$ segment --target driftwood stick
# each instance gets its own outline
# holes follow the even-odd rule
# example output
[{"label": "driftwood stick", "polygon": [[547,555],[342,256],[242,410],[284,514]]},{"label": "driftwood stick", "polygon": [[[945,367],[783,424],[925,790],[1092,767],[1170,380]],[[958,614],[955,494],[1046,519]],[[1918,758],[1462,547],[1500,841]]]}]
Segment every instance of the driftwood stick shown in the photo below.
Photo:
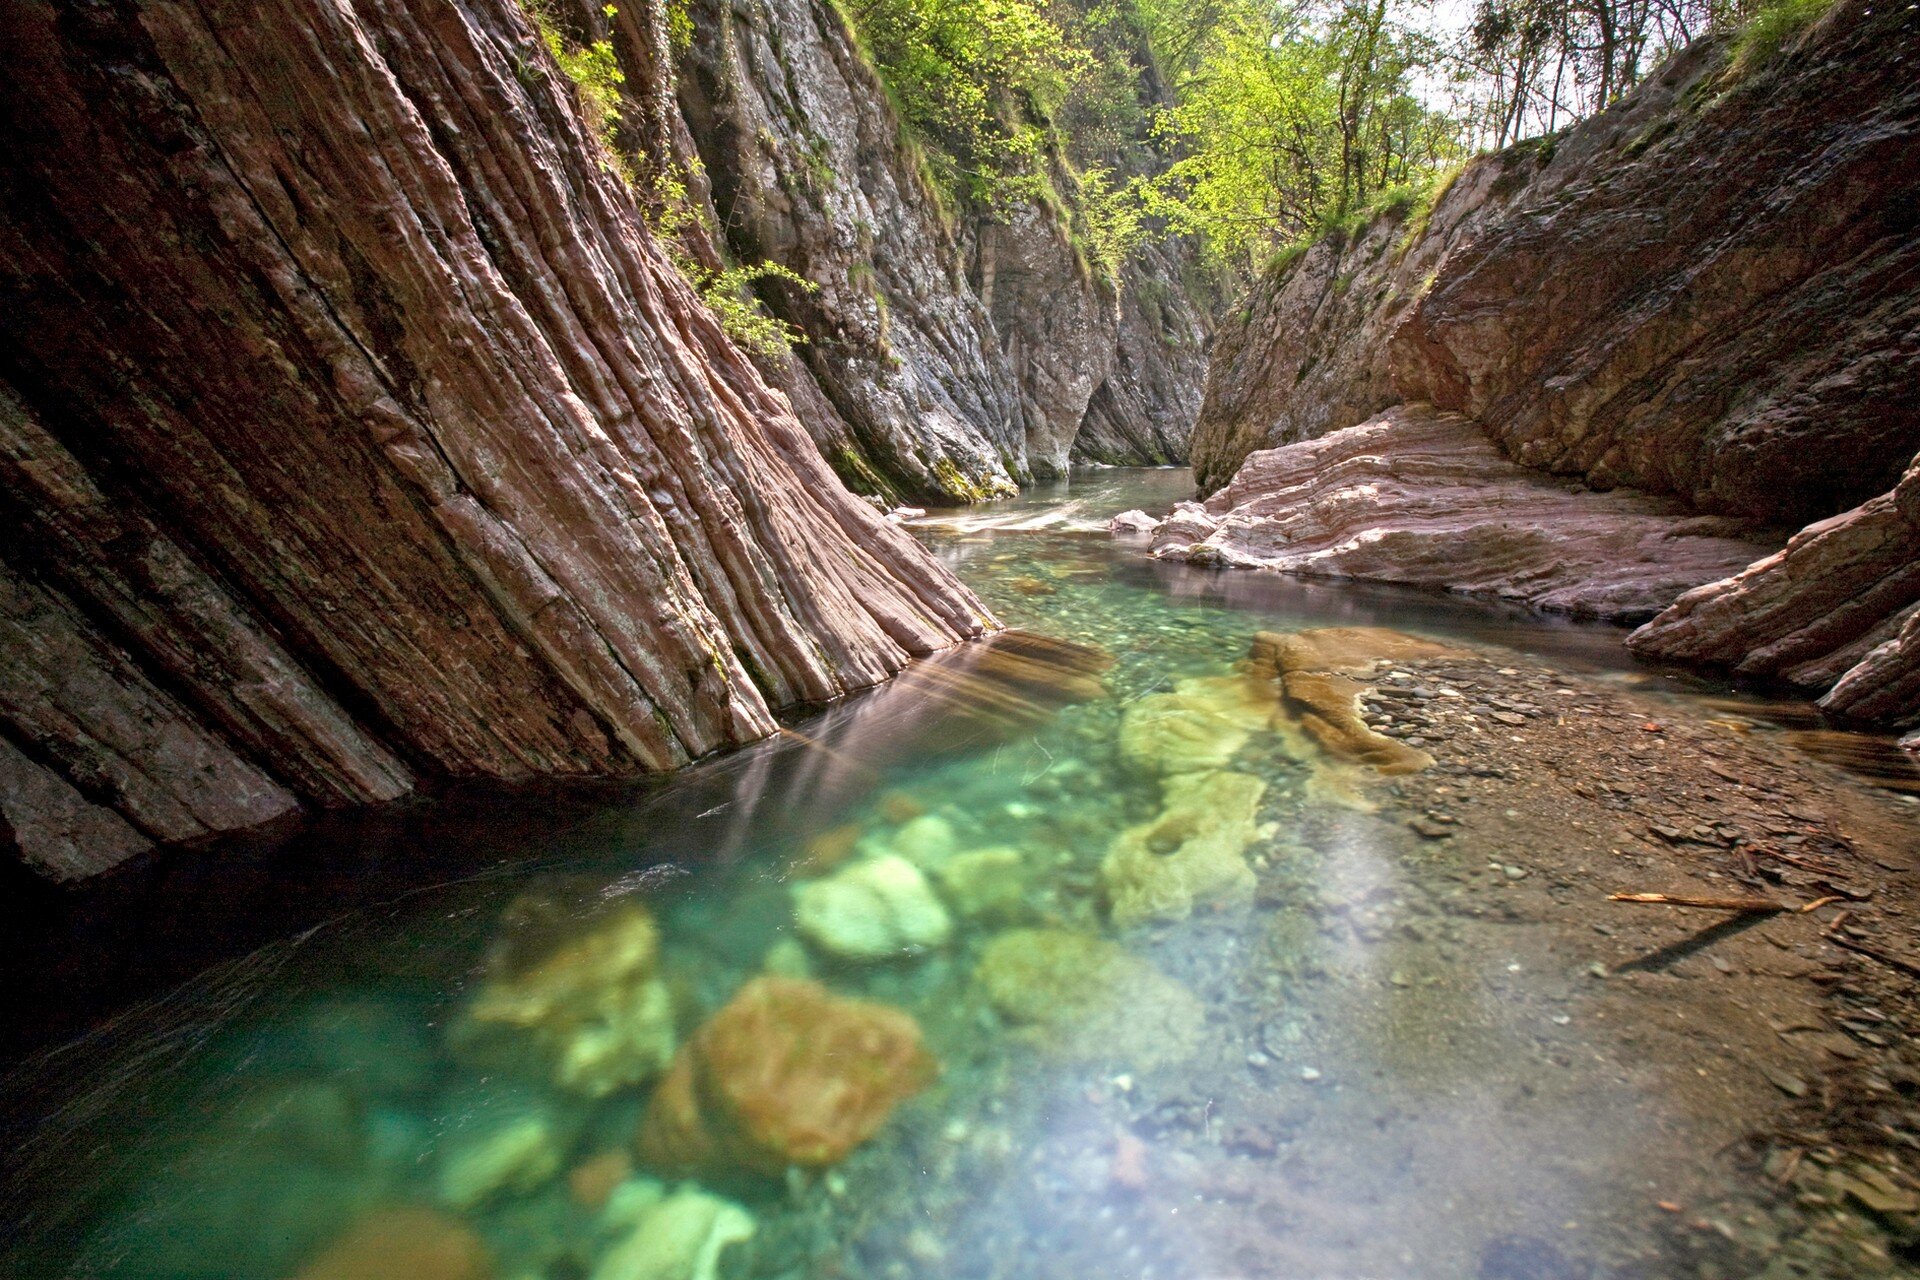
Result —
[{"label": "driftwood stick", "polygon": [[1608,896],[1608,901],[1732,911],[1753,914],[1779,913],[1788,910],[1786,905],[1772,899],[1752,897],[1734,898],[1699,897],[1656,893],[1616,893]]}]

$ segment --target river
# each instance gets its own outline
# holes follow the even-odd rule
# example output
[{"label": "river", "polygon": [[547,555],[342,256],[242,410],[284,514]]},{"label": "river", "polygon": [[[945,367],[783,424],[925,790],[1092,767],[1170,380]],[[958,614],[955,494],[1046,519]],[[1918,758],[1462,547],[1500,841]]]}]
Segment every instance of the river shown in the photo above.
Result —
[{"label": "river", "polygon": [[[1188,496],[1185,471],[1098,471],[986,510],[931,514],[914,527],[1016,630],[793,723],[780,739],[653,783],[593,788],[463,788],[438,801],[326,820],[271,848],[234,845],[49,906],[22,969],[21,1063],[0,1094],[8,1129],[5,1274],[38,1277],[306,1277],[666,1280],[683,1277],[1528,1277],[1707,1274],[1721,1256],[1675,1238],[1700,1235],[1736,1257],[1764,1256],[1804,1226],[1723,1154],[1801,1066],[1734,1079],[1717,1064],[1783,1052],[1752,1010],[1780,1023],[1805,999],[1765,958],[1813,945],[1788,921],[1735,938],[1729,955],[1640,964],[1674,922],[1606,908],[1600,891],[1671,873],[1642,808],[1694,804],[1699,849],[1742,848],[1728,824],[1801,821],[1790,795],[1732,784],[1757,817],[1701,792],[1680,758],[1713,755],[1715,735],[1877,815],[1911,815],[1912,774],[1882,741],[1811,732],[1805,709],[1631,664],[1613,631],[1445,597],[1160,564],[1103,532],[1111,513]],[[1333,759],[1277,716],[1246,664],[1258,635],[1387,627],[1431,642],[1378,663],[1383,726],[1433,769],[1396,778]],[[846,1042],[765,1003],[739,1034],[829,1059],[756,1104],[782,1113],[715,1122],[717,1080],[680,1079],[710,1130],[695,1139],[654,1098],[678,1044],[724,1058],[715,1012],[773,1001],[857,1000]],[[806,1126],[862,1130],[844,1160],[777,1173],[766,1151]],[[1604,731],[1559,745],[1550,726],[1572,720]],[[848,1043],[891,1067],[845,1067]],[[1219,734],[1181,737],[1183,715]],[[98,1022],[66,1045],[34,1043]]]}]

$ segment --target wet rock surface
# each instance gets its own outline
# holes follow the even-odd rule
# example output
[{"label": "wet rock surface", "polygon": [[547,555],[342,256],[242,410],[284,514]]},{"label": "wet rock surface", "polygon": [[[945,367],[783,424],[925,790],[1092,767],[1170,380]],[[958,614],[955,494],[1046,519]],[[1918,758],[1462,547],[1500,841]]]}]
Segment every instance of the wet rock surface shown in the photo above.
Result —
[{"label": "wet rock surface", "polygon": [[1250,455],[1228,486],[1201,505],[1184,503],[1150,533],[1153,555],[1209,565],[1401,583],[1524,602],[1540,608],[1619,621],[1644,621],[1684,592],[1742,570],[1779,544],[1772,531],[1748,521],[1699,516],[1673,499],[1621,489],[1598,494],[1508,462],[1472,419],[1421,405],[1394,407],[1373,420],[1317,439]]}]

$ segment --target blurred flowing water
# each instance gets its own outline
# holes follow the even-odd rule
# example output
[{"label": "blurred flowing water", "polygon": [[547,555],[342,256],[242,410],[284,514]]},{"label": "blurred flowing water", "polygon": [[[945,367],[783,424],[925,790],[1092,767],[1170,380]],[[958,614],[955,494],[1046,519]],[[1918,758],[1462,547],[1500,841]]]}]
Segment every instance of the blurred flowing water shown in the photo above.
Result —
[{"label": "blurred flowing water", "polygon": [[[62,906],[40,936],[47,953],[15,958],[25,1007],[55,1020],[64,972],[106,1018],[83,1037],[29,1055],[4,1084],[6,1229],[0,1273],[24,1277],[257,1278],[346,1275],[324,1250],[356,1222],[395,1206],[421,1206],[482,1242],[492,1270],[474,1270],[452,1246],[391,1274],[566,1280],[723,1276],[1542,1277],[1627,1273],[1637,1246],[1610,1227],[1648,1147],[1687,1142],[1687,1117],[1645,1098],[1602,1123],[1566,1071],[1532,1053],[1534,1025],[1570,1000],[1566,976],[1460,946],[1444,929],[1400,927],[1412,870],[1382,852],[1359,817],[1314,794],[1311,762],[1256,733],[1232,766],[1260,783],[1257,908],[1120,932],[1106,917],[1099,866],[1114,841],[1179,797],[1127,767],[1116,746],[1126,707],[1186,679],[1229,675],[1258,631],[1367,624],[1513,649],[1594,681],[1629,682],[1686,702],[1733,696],[1706,683],[1634,670],[1612,632],[1446,598],[1159,564],[1104,534],[1105,519],[1128,506],[1162,510],[1190,492],[1185,471],[1102,471],[982,512],[935,513],[917,527],[1016,631],[918,665],[893,684],[796,721],[780,739],[653,783],[595,789],[476,789],[395,812],[324,822],[289,845],[146,876]],[[618,904],[642,904],[659,928],[657,976],[682,1040],[759,972],[810,973],[830,990],[902,1009],[917,1021],[940,1075],[827,1172],[701,1174],[698,1188],[745,1211],[753,1236],[704,1256],[621,1250],[645,1212],[683,1179],[648,1167],[633,1146],[653,1080],[593,1093],[467,1050],[458,1029],[486,987],[504,918],[530,900],[564,904],[542,927],[565,942],[571,909],[584,937]],[[934,879],[953,915],[950,937],[876,962],[851,960],[795,938],[795,887],[862,860],[904,854],[928,866],[985,850],[990,883]],[[1037,931],[1090,948],[1078,971],[1012,968],[1041,992],[996,990],[981,975],[990,944]],[[450,1191],[453,1163],[506,1132],[496,1157],[512,1168],[474,1193]],[[1435,975],[1406,998],[1355,1000],[1343,982],[1402,971]],[[1713,704],[1780,736],[1808,731],[1781,707],[1750,699]],[[1048,1017],[1078,999],[1092,1012],[1048,1040]],[[1894,756],[1864,750],[1891,786],[1911,783]],[[1512,1109],[1515,1072],[1535,1106]]]}]

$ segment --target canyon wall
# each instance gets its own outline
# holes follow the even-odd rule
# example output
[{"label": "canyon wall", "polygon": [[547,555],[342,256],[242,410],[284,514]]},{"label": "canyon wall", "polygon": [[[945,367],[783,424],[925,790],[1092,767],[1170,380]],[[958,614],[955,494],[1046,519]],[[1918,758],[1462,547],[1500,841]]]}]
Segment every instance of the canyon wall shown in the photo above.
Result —
[{"label": "canyon wall", "polygon": [[[1719,520],[1710,534],[1770,549],[1811,520],[1780,553],[1693,590],[1629,641],[1639,652],[1787,679],[1859,721],[1903,725],[1920,719],[1920,656],[1912,623],[1920,602],[1909,466],[1920,449],[1920,85],[1910,64],[1920,27],[1914,11],[1845,0],[1767,60],[1742,66],[1729,40],[1698,41],[1622,103],[1558,136],[1474,161],[1426,213],[1399,211],[1314,246],[1271,274],[1222,330],[1192,451],[1203,490],[1216,490],[1245,466],[1283,477],[1294,468],[1256,453],[1348,429],[1402,401],[1466,415],[1510,460],[1571,495],[1620,487],[1679,503],[1674,518]],[[1421,507],[1403,495],[1371,515],[1377,540],[1363,576],[1390,576],[1393,521]],[[1226,520],[1247,559],[1254,512],[1217,497],[1206,506],[1197,546]],[[1357,490],[1344,503],[1322,493],[1330,547],[1365,524]],[[1505,568],[1516,598],[1531,598],[1530,573],[1517,559]],[[1456,514],[1497,529],[1502,498]]]},{"label": "canyon wall", "polygon": [[[1035,200],[992,211],[962,209],[936,187],[840,11],[826,0],[688,0],[691,39],[677,60],[677,97],[687,137],[710,189],[712,218],[723,251],[738,263],[774,262],[810,282],[810,287],[772,278],[755,285],[759,300],[805,339],[768,373],[786,389],[843,479],[860,491],[938,504],[1008,495],[1020,481],[1062,474],[1074,459],[1138,465],[1183,461],[1205,371],[1208,321],[1184,283],[1185,245],[1153,246],[1134,255],[1115,285],[1099,278],[1069,238],[1056,212]],[[631,84],[648,73],[629,36],[616,42]]]},{"label": "canyon wall", "polygon": [[28,862],[58,877],[91,873],[143,847],[268,820],[303,805],[390,799],[429,777],[616,774],[665,768],[775,731],[774,709],[878,683],[910,659],[992,627],[985,609],[915,542],[841,487],[784,397],[771,389],[669,263],[581,119],[572,87],[510,0],[295,0],[268,7],[159,1],[87,7],[28,1],[0,29],[9,74],[0,102],[0,794],[5,837]]}]

